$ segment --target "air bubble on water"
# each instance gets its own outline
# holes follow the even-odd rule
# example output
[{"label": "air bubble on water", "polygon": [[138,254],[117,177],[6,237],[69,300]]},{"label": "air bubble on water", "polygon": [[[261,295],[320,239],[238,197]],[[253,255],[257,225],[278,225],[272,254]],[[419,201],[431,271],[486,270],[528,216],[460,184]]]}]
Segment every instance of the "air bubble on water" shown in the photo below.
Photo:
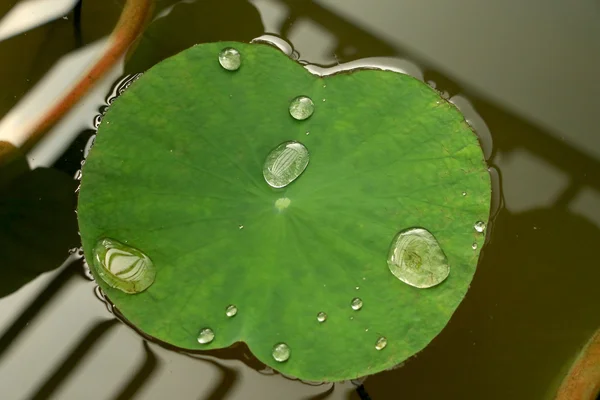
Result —
[{"label": "air bubble on water", "polygon": [[268,154],[263,166],[263,175],[266,182],[273,188],[281,188],[285,187],[298,178],[305,170],[309,162],[309,153],[306,147],[301,143],[293,141],[289,141],[279,145]]},{"label": "air bubble on water", "polygon": [[239,51],[233,48],[229,47],[224,49],[220,52],[218,56],[218,60],[221,66],[225,69],[229,71],[235,71],[239,69],[241,65],[241,55]]},{"label": "air bubble on water", "polygon": [[95,142],[96,135],[92,135],[88,140],[84,148],[83,155],[84,158],[87,158],[91,149],[93,146]]},{"label": "air bubble on water", "polygon": [[475,223],[474,228],[477,232],[481,233],[484,232],[484,231],[486,227],[485,223],[483,221],[479,221]]},{"label": "air bubble on water", "polygon": [[236,315],[238,311],[237,307],[234,305],[228,305],[226,309],[226,316],[230,318]]},{"label": "air bubble on water", "polygon": [[292,100],[289,106],[289,112],[292,117],[297,120],[305,120],[312,116],[314,112],[314,103],[309,97],[305,96],[298,96]]},{"label": "air bubble on water", "polygon": [[440,284],[448,277],[450,270],[447,258],[434,236],[427,230],[423,228],[409,228],[398,233],[394,238],[390,247],[387,261],[389,270],[396,278],[409,285],[419,288],[428,288]]},{"label": "air bubble on water", "polygon": [[288,345],[284,343],[279,343],[274,346],[272,351],[272,355],[275,361],[280,362],[284,362],[288,360],[290,356],[291,351]]},{"label": "air bubble on water", "polygon": [[197,338],[198,343],[203,344],[207,344],[213,341],[215,336],[215,335],[212,329],[208,328],[204,328],[200,330],[200,331]]},{"label": "air bubble on water", "polygon": [[319,312],[317,315],[317,321],[320,323],[322,323],[326,321],[327,319],[327,314],[324,312]]},{"label": "air bubble on water", "polygon": [[375,344],[375,348],[376,350],[380,350],[384,349],[387,345],[387,340],[385,337],[382,337],[378,338]]},{"label": "air bubble on water", "polygon": [[82,172],[80,168],[79,170],[77,170],[74,176],[74,179],[77,180],[81,180],[82,176]]},{"label": "air bubble on water", "polygon": [[363,306],[363,302],[360,298],[356,297],[357,298],[352,299],[351,304],[351,308],[356,311],[360,310]]},{"label": "air bubble on water", "polygon": [[110,238],[103,238],[98,241],[93,250],[93,262],[96,272],[105,283],[114,288],[130,294],[138,293],[145,290],[153,284],[156,276],[156,269],[150,258],[141,251]]}]

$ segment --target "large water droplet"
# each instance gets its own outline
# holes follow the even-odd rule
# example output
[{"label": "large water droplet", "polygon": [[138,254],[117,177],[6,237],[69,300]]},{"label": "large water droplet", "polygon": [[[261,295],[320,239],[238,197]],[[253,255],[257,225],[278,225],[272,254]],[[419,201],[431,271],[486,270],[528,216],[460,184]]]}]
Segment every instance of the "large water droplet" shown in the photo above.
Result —
[{"label": "large water droplet", "polygon": [[226,309],[226,316],[231,318],[232,317],[236,315],[238,311],[237,307],[234,305],[229,305]]},{"label": "large water droplet", "polygon": [[477,232],[481,233],[485,230],[486,226],[484,222],[483,221],[479,221],[475,223],[474,228]]},{"label": "large water droplet", "polygon": [[271,187],[278,188],[282,188],[288,185],[300,176],[306,168],[309,162],[309,154],[307,148],[301,143],[293,141],[289,141],[281,144],[271,151],[266,158],[263,168],[263,175],[266,181]]},{"label": "large water droplet", "polygon": [[200,332],[197,339],[200,344],[207,344],[213,341],[215,336],[215,335],[212,329],[208,328],[203,328]]},{"label": "large water droplet", "polygon": [[241,64],[241,56],[238,50],[231,48],[225,48],[220,52],[218,57],[220,65],[227,70],[231,71],[235,71],[239,69]]},{"label": "large water droplet", "polygon": [[384,337],[380,337],[376,342],[375,346],[376,350],[380,350],[384,349],[387,345],[387,339]]},{"label": "large water droplet", "polygon": [[314,110],[314,103],[309,97],[305,96],[298,96],[290,102],[289,110],[290,114],[294,119],[299,120],[305,120],[309,118],[313,114]]},{"label": "large water droplet", "polygon": [[274,346],[272,353],[273,358],[278,362],[284,362],[288,360],[290,356],[290,349],[288,345],[284,343],[279,343]]},{"label": "large water droplet", "polygon": [[400,280],[412,286],[419,288],[428,288],[437,285],[445,280],[449,274],[449,267],[447,259],[438,242],[430,232],[422,228],[411,228],[402,231],[395,237],[390,248],[388,259],[388,266],[391,272]]},{"label": "large water droplet", "polygon": [[319,312],[317,315],[317,321],[320,323],[322,323],[326,321],[327,319],[327,314],[324,312]]},{"label": "large water droplet", "polygon": [[363,305],[363,301],[359,298],[353,298],[351,302],[351,308],[356,311],[361,309]]},{"label": "large water droplet", "polygon": [[156,276],[156,270],[154,265],[150,258],[140,251],[110,238],[105,238],[98,241],[93,251],[93,261],[96,271],[100,278],[110,286],[126,293],[138,293],[144,291],[153,284]]}]

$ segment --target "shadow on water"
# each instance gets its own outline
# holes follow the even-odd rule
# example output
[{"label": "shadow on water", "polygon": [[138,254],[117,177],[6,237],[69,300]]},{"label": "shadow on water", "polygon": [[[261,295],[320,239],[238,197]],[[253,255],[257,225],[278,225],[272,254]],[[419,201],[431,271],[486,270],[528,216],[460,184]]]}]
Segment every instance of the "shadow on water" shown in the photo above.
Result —
[{"label": "shadow on water", "polygon": [[133,398],[135,395],[156,372],[156,369],[158,362],[156,355],[151,351],[147,342],[143,340],[143,346],[145,358],[143,363],[133,375],[128,382],[122,389],[119,394],[114,397],[114,400],[127,400]]},{"label": "shadow on water", "polygon": [[79,245],[76,216],[74,212],[76,203],[75,192],[77,184],[71,177],[60,171],[50,168],[37,168],[30,171],[26,159],[20,155],[0,167],[0,275],[0,298],[12,293],[41,274],[56,268],[62,264],[69,249]]},{"label": "shadow on water", "polygon": [[[255,7],[245,0],[232,0],[228,1],[198,1],[190,3],[179,3],[173,6],[172,10],[164,17],[156,19],[147,29],[127,61],[125,68],[125,73],[134,73],[143,72],[162,60],[199,43],[234,40],[248,42],[254,38],[263,34],[264,30],[260,15]],[[184,31],[180,26],[187,26]]]},{"label": "shadow on water", "polygon": [[104,321],[97,324],[92,328],[88,332],[80,341],[68,356],[62,362],[53,374],[39,387],[31,398],[35,400],[49,399],[52,395],[82,361],[88,352],[90,352],[94,346],[98,344],[101,337],[117,325],[117,320],[112,320]]}]

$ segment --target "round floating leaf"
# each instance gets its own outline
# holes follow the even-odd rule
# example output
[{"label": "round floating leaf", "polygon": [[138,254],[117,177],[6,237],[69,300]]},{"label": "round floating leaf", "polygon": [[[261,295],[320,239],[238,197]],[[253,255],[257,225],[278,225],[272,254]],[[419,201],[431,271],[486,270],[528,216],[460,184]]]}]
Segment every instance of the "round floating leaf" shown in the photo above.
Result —
[{"label": "round floating leaf", "polygon": [[[392,367],[424,348],[442,330],[466,293],[474,273],[484,235],[474,229],[475,222],[489,220],[490,180],[478,140],[457,109],[425,84],[411,77],[388,71],[364,70],[324,77],[315,76],[276,49],[265,45],[224,42],[195,46],[151,68],[114,102],[101,122],[96,143],[85,166],[79,201],[79,222],[86,257],[91,260],[96,243],[106,237],[138,249],[151,259],[156,270],[155,282],[144,292],[130,295],[97,281],[129,321],[147,334],[181,348],[195,350],[222,348],[244,341],[259,360],[284,373],[308,380],[340,380],[366,375]],[[400,231],[413,227],[424,228],[434,236],[447,259],[450,272],[444,282],[423,290],[406,284],[391,274],[387,261],[391,243]],[[300,175],[283,188],[272,188],[263,177],[265,159],[278,145],[288,142],[302,143],[308,151],[309,163]],[[296,120],[289,113],[290,101],[305,95],[314,101],[314,114],[306,120]],[[226,71],[218,62],[219,53],[228,46],[240,51],[242,63],[238,71]],[[273,170],[294,166],[297,160],[286,153]],[[198,341],[201,330],[210,329],[215,338]],[[232,304],[238,312],[232,318],[226,312]],[[280,348],[289,348],[289,358],[281,357]],[[98,277],[97,265],[91,271]]]}]

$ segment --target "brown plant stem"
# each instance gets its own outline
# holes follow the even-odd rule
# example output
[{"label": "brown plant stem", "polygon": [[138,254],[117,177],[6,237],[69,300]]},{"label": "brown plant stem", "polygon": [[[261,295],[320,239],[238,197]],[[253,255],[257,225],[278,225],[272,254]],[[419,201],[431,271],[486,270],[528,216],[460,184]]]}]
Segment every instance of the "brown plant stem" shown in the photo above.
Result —
[{"label": "brown plant stem", "polygon": [[109,44],[105,52],[98,60],[64,96],[33,125],[31,130],[21,148],[22,153],[30,151],[50,129],[55,124],[110,70],[125,53],[131,45],[143,31],[146,22],[151,13],[152,0],[126,0],[122,13],[109,39]]},{"label": "brown plant stem", "polygon": [[600,394],[600,329],[598,329],[584,348],[571,368],[569,372],[561,384],[555,400],[595,400],[597,395]]}]

